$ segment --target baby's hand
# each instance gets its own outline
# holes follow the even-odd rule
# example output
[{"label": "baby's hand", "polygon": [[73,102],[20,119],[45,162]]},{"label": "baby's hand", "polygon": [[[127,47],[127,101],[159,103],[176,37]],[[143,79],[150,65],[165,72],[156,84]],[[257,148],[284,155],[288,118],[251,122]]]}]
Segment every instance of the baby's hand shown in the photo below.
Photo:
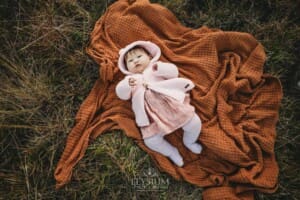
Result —
[{"label": "baby's hand", "polygon": [[129,79],[129,84],[131,87],[136,86],[137,82],[138,81],[134,78],[129,78],[128,81]]}]

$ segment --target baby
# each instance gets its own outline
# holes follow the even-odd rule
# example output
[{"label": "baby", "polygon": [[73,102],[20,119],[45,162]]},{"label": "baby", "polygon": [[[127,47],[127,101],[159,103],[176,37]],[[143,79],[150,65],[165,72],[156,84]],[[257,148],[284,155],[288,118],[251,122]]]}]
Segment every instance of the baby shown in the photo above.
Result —
[{"label": "baby", "polygon": [[128,45],[124,48],[120,50],[119,54],[118,67],[126,76],[116,87],[116,93],[119,98],[123,100],[127,100],[131,98],[132,102],[132,106],[135,116],[136,123],[140,128],[145,145],[152,150],[160,153],[165,156],[169,157],[177,166],[182,167],[184,163],[182,157],[176,147],[173,146],[163,137],[179,128],[183,128],[183,143],[192,152],[198,154],[202,152],[202,146],[197,143],[201,128],[201,121],[190,102],[188,91],[194,87],[193,82],[187,79],[178,77],[178,69],[174,64],[158,61],[161,54],[160,48],[154,43],[147,41],[137,41]]}]

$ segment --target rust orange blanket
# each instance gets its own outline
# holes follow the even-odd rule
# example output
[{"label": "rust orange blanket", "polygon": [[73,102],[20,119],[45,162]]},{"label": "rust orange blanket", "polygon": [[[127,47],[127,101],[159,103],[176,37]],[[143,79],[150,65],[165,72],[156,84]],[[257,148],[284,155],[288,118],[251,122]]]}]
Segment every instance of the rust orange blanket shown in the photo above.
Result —
[{"label": "rust orange blanket", "polygon": [[[65,148],[55,172],[55,177],[58,189],[71,180],[72,169],[84,155],[89,141],[107,131],[121,129],[129,137],[135,140],[139,146],[149,154],[159,169],[168,173],[176,179],[183,179],[191,183],[204,188],[203,199],[253,199],[253,191],[273,192],[277,189],[278,168],[274,153],[274,146],[276,133],[275,129],[282,92],[279,80],[269,75],[263,74],[263,68],[266,56],[262,45],[250,34],[237,32],[226,32],[205,27],[194,29],[183,26],[170,11],[160,5],[152,4],[146,0],[129,1],[125,0],[119,0],[109,7],[105,13],[97,22],[91,36],[87,52],[99,65],[99,77],[90,93],[81,106],[76,116],[76,124],[68,136]],[[165,157],[148,149],[144,144],[139,130],[135,124],[134,116],[131,108],[130,101],[122,101],[115,95],[115,85],[125,76],[118,70],[117,63],[119,49],[136,40],[150,40],[159,46],[162,51],[161,61],[174,63],[179,67],[180,76],[193,80],[196,86],[191,93],[191,103],[195,108],[203,123],[202,133],[199,139],[205,148],[200,155],[196,155],[187,150],[182,143],[182,133],[181,129],[167,136],[167,140],[179,149],[184,158],[185,165],[181,168],[176,167],[172,162]]]}]

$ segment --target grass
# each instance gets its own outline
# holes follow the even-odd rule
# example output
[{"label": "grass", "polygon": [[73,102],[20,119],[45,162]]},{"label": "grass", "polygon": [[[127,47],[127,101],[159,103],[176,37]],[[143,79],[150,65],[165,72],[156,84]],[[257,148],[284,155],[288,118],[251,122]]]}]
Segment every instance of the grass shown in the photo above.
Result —
[{"label": "grass", "polygon": [[[0,3],[0,114],[0,146],[1,150],[0,177],[0,199],[169,199],[200,199],[202,189],[187,183],[175,181],[171,177],[156,170],[149,157],[121,132],[113,132],[103,135],[90,145],[85,156],[74,169],[72,182],[61,190],[55,191],[53,173],[64,146],[66,137],[74,124],[74,117],[80,105],[89,92],[98,76],[98,67],[85,53],[88,38],[96,20],[103,14],[112,1],[90,0],[73,1],[69,0],[56,1],[46,0],[5,0]],[[150,2],[157,2],[169,8],[184,25],[195,28],[205,25],[229,31],[239,31],[252,33],[265,47],[268,57],[264,71],[280,78],[283,86],[284,94],[280,111],[280,118],[277,128],[276,156],[280,167],[279,188],[275,194],[256,194],[256,199],[294,199],[300,199],[300,150],[299,146],[300,116],[300,17],[298,13],[300,6],[297,0],[241,0],[239,4],[232,0],[221,1],[217,0],[196,1],[192,0],[156,0]],[[131,185],[132,177],[141,176],[149,169],[155,170],[159,179],[167,182],[168,190],[139,192]]]}]

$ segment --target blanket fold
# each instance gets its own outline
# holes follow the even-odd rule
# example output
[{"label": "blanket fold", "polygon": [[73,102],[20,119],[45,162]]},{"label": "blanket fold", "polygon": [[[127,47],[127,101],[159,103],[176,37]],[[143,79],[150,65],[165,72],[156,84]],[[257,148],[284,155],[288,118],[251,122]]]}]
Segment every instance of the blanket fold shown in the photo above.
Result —
[{"label": "blanket fold", "polygon": [[[56,187],[60,188],[70,180],[73,168],[84,155],[89,141],[108,131],[122,129],[126,135],[136,141],[138,145],[150,155],[160,170],[168,173],[176,179],[183,179],[191,183],[204,188],[203,199],[253,199],[253,191],[260,191],[270,193],[275,191],[277,187],[278,168],[274,153],[274,147],[278,117],[278,111],[282,94],[281,84],[277,78],[263,73],[263,68],[266,57],[263,47],[253,36],[247,33],[233,32],[226,32],[206,27],[194,29],[183,26],[169,10],[159,4],[153,4],[146,0],[129,1],[119,0],[110,6],[102,17],[98,20],[92,33],[87,52],[99,65],[99,77],[90,93],[81,106],[76,116],[76,124],[68,136],[65,148],[55,171]],[[165,157],[148,149],[144,144],[138,128],[135,123],[130,102],[118,99],[114,91],[117,83],[125,76],[118,70],[117,63],[119,49],[136,40],[148,40],[153,42],[161,48],[162,53],[161,60],[176,64],[179,70],[180,76],[190,79],[196,84],[191,93],[191,103],[195,108],[203,123],[202,133],[199,139],[204,148],[200,155],[196,155],[187,150],[182,143],[182,131],[178,130],[166,137],[168,141],[178,148],[184,159],[185,167],[179,168]]]}]

